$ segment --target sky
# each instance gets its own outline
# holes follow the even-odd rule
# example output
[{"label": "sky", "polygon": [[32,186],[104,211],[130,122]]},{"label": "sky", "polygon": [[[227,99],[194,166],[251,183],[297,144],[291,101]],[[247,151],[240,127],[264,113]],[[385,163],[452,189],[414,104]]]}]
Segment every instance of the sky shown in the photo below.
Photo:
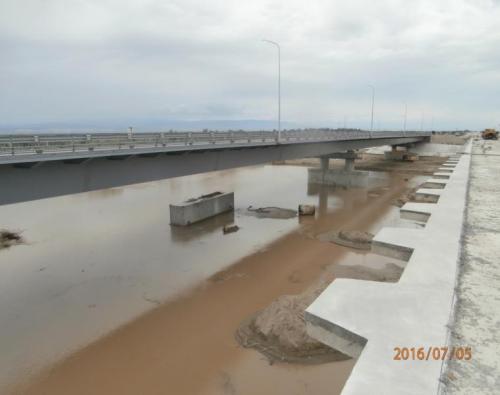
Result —
[{"label": "sky", "polygon": [[374,86],[374,129],[403,129],[406,109],[407,129],[478,129],[500,125],[500,0],[289,0],[285,1],[175,0],[0,0],[0,125],[16,126],[50,123],[118,126],[131,121],[138,127],[154,119],[157,126],[168,126],[168,120],[207,122],[217,120],[256,120],[276,124],[278,105],[278,49],[261,39],[275,40],[281,44],[281,112],[284,125],[370,128],[372,90]]}]

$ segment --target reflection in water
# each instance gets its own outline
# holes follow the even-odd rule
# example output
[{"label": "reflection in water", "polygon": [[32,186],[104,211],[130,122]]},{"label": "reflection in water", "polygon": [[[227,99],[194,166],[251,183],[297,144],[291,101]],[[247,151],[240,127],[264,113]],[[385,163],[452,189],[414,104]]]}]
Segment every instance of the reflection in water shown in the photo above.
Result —
[{"label": "reflection in water", "polygon": [[[27,245],[0,251],[0,394],[4,385],[30,370],[34,371],[89,343],[156,305],[183,292],[195,284],[295,228],[298,224],[297,219],[277,221],[243,215],[249,205],[295,208],[298,203],[315,203],[306,193],[307,173],[306,168],[259,166],[171,179],[161,181],[0,207],[1,228],[23,230]],[[213,218],[184,230],[169,226],[169,204],[217,191],[235,191],[236,212]],[[219,230],[225,223],[234,221],[242,228],[239,232],[225,235]]]},{"label": "reflection in water", "polygon": [[201,236],[216,232],[222,233],[222,228],[226,225],[234,223],[235,217],[235,212],[227,212],[222,214],[221,214],[190,225],[191,226],[171,226],[170,231],[171,241],[174,242],[185,243],[200,238]]}]

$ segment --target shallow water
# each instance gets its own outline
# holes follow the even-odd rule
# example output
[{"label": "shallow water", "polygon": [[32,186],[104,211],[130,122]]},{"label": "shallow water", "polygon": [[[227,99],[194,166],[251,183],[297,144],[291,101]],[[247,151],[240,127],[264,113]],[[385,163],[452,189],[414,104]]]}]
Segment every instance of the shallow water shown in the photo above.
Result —
[{"label": "shallow water", "polygon": [[[22,231],[28,244],[0,251],[0,389],[43,368],[115,329],[142,313],[175,297],[241,258],[257,251],[264,251],[269,243],[300,227],[306,233],[329,229],[336,223],[331,214],[367,209],[366,189],[343,190],[307,185],[307,168],[302,167],[266,165],[184,177],[127,187],[0,207],[1,227]],[[167,205],[219,190],[235,192],[235,211],[186,228],[170,227]],[[260,207],[273,206],[296,209],[298,204],[317,204],[319,213],[316,219],[304,218],[279,219],[257,218],[246,211],[247,206]],[[383,215],[369,226],[373,233],[383,225],[393,223],[401,226],[398,209],[389,207],[386,201]],[[233,221],[241,228],[237,233],[222,235],[222,226]],[[376,185],[393,181],[376,179]],[[408,222],[403,226],[415,226]]]}]

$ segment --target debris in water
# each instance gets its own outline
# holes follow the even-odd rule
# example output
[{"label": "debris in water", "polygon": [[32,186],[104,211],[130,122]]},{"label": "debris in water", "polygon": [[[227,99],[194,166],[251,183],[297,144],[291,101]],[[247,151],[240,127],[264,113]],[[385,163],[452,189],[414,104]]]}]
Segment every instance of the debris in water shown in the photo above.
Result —
[{"label": "debris in water", "polygon": [[300,216],[306,216],[308,215],[313,216],[315,213],[315,206],[313,205],[302,205],[302,204],[298,206],[298,212]]},{"label": "debris in water", "polygon": [[290,209],[281,208],[277,207],[271,207],[253,208],[253,206],[249,206],[247,209],[248,212],[255,216],[259,218],[287,219],[292,218],[297,216],[297,211]]},{"label": "debris in water", "polygon": [[23,243],[23,239],[21,235],[19,233],[6,230],[0,230],[0,249],[8,248],[14,245],[21,244]]},{"label": "debris in water", "polygon": [[224,225],[223,230],[223,234],[233,233],[238,231],[240,229],[238,225],[232,224],[230,225]]}]

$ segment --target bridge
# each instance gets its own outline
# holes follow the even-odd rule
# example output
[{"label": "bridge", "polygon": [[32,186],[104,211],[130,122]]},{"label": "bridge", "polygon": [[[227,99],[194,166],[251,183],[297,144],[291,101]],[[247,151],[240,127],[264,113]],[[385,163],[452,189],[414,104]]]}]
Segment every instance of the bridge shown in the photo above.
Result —
[{"label": "bridge", "polygon": [[42,134],[34,135],[20,134],[0,136],[0,205],[97,190],[206,172],[259,164],[273,161],[311,157],[326,157],[336,153],[383,145],[405,145],[415,143],[429,138],[430,132],[404,131],[384,131],[372,132],[357,130],[326,130],[283,131],[279,141],[277,132],[179,132],[156,133]]}]

